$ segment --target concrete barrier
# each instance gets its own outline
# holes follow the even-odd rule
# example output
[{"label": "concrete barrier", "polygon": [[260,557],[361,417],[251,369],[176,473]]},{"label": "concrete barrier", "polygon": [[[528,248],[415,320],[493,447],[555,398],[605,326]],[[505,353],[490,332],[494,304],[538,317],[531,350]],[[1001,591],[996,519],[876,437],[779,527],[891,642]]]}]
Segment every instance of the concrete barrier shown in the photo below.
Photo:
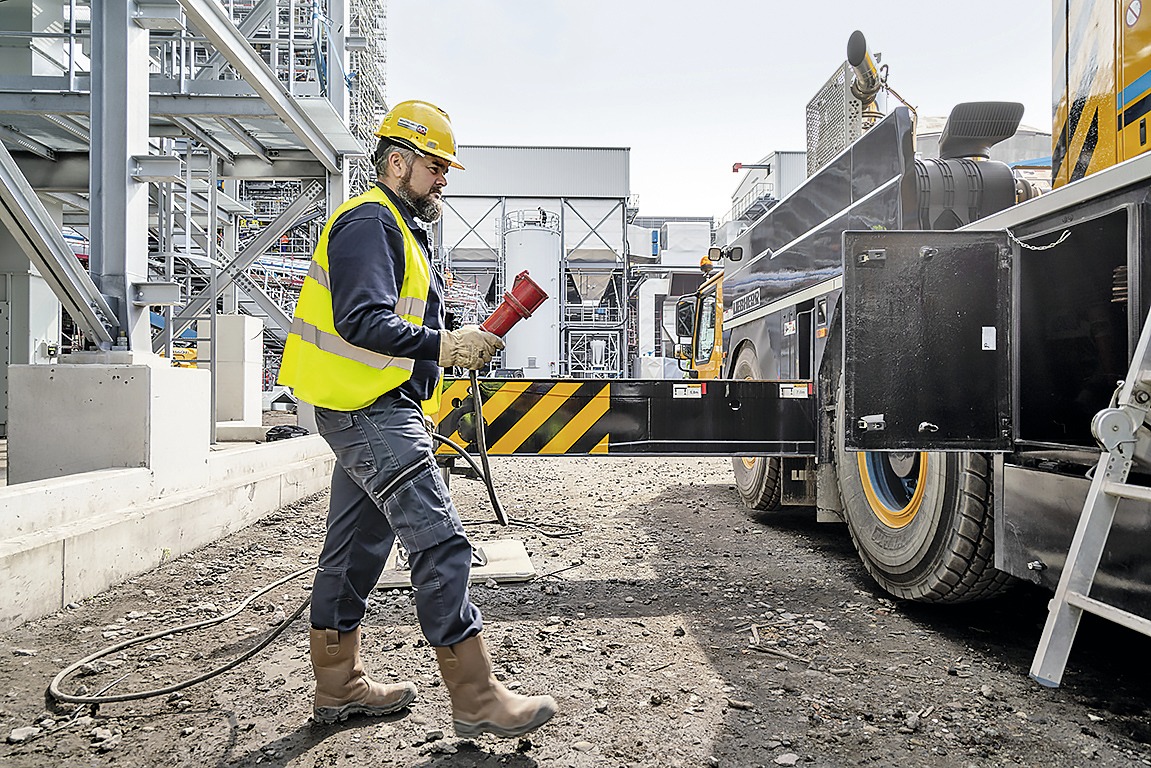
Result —
[{"label": "concrete barrier", "polygon": [[147,571],[170,559],[194,550],[241,529],[280,508],[328,488],[334,458],[324,440],[316,435],[210,452],[208,482],[204,487],[157,499],[151,472],[146,469],[103,470],[0,488],[0,519],[16,521],[0,541],[0,581],[6,588],[0,592],[0,631],[58,610],[70,602],[89,597],[128,577]]}]

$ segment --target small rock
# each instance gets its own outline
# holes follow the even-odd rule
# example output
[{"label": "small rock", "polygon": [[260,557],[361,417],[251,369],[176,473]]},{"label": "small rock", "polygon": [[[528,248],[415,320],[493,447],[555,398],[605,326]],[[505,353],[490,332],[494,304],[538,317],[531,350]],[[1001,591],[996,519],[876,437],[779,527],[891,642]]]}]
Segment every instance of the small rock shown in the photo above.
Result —
[{"label": "small rock", "polygon": [[778,765],[787,766],[795,766],[799,759],[797,754],[789,752],[776,757],[773,762]]},{"label": "small rock", "polygon": [[753,705],[751,702],[735,699],[728,699],[728,704],[730,708],[740,710],[749,710],[753,709]]},{"label": "small rock", "polygon": [[598,713],[602,714],[607,712],[608,708],[608,704],[602,701],[598,702],[594,705],[594,710]]},{"label": "small rock", "polygon": [[682,626],[677,626],[673,631],[673,636],[680,637],[685,636],[686,632]]},{"label": "small rock", "polygon": [[435,729],[437,730],[429,730],[425,732],[424,739],[426,743],[442,740],[445,735],[443,730]]},{"label": "small rock", "polygon": [[122,739],[122,735],[118,733],[107,739],[98,742],[93,746],[101,752],[107,752],[112,750],[118,746]]},{"label": "small rock", "polygon": [[37,655],[37,651],[29,649],[14,649],[12,653],[16,656],[28,657],[32,657]]},{"label": "small rock", "polygon": [[663,704],[664,700],[663,696],[659,693],[653,693],[650,697],[649,701],[652,706],[659,706]]},{"label": "small rock", "polygon": [[594,748],[594,744],[587,741],[581,740],[572,744],[573,749],[580,752],[591,752]]},{"label": "small rock", "polygon": [[182,736],[190,736],[196,732],[196,728],[191,726],[181,729],[180,734]]},{"label": "small rock", "polygon": [[7,738],[7,743],[20,743],[39,734],[41,729],[34,726],[28,726],[14,729],[10,733]]},{"label": "small rock", "polygon": [[705,764],[710,768],[719,768],[720,764],[720,760],[714,756],[708,756],[705,761]]}]

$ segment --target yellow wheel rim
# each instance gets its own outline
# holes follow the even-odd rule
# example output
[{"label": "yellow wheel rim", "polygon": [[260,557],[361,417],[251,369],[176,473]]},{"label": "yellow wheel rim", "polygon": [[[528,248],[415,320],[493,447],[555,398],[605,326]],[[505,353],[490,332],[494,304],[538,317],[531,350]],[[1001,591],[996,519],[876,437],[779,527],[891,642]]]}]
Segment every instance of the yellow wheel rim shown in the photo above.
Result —
[{"label": "yellow wheel rim", "polygon": [[888,479],[878,480],[872,477],[876,462],[888,462],[881,454],[860,452],[856,456],[865,497],[873,513],[888,527],[898,529],[911,523],[920,509],[925,492],[928,463],[928,455],[925,451],[918,454],[918,472],[914,474],[914,488],[908,501],[900,507],[894,500],[898,497],[888,486]]}]

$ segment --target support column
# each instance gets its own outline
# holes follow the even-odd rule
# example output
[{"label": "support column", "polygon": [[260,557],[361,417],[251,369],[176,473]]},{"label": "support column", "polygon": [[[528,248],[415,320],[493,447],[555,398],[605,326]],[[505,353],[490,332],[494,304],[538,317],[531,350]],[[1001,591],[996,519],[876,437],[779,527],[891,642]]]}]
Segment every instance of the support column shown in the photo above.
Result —
[{"label": "support column", "polygon": [[126,348],[142,355],[152,355],[148,308],[132,305],[130,284],[147,280],[147,260],[148,184],[132,179],[131,158],[148,155],[149,101],[148,31],[135,24],[130,16],[135,4],[119,0],[92,0],[92,16],[90,193],[91,201],[91,249],[90,266],[93,280],[117,313]]}]

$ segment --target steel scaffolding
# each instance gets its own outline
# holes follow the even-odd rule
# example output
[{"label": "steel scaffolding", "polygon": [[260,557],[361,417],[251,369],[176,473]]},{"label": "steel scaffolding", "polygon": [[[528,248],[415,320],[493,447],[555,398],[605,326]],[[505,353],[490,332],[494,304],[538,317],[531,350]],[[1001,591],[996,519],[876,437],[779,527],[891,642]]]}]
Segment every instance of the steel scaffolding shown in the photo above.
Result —
[{"label": "steel scaffolding", "polygon": [[[0,139],[12,157],[10,191],[16,209],[33,210],[37,198],[47,202],[68,238],[38,237],[31,245],[54,277],[50,285],[63,305],[66,346],[159,351],[170,356],[181,340],[178,328],[221,309],[245,311],[263,319],[272,356],[286,330],[305,267],[327,214],[343,200],[349,177],[356,192],[366,184],[364,157],[383,109],[386,0],[177,0],[171,3],[128,3],[87,0],[24,0],[2,4],[0,28]],[[99,323],[81,314],[103,300]],[[88,271],[95,288],[83,284]]]}]

